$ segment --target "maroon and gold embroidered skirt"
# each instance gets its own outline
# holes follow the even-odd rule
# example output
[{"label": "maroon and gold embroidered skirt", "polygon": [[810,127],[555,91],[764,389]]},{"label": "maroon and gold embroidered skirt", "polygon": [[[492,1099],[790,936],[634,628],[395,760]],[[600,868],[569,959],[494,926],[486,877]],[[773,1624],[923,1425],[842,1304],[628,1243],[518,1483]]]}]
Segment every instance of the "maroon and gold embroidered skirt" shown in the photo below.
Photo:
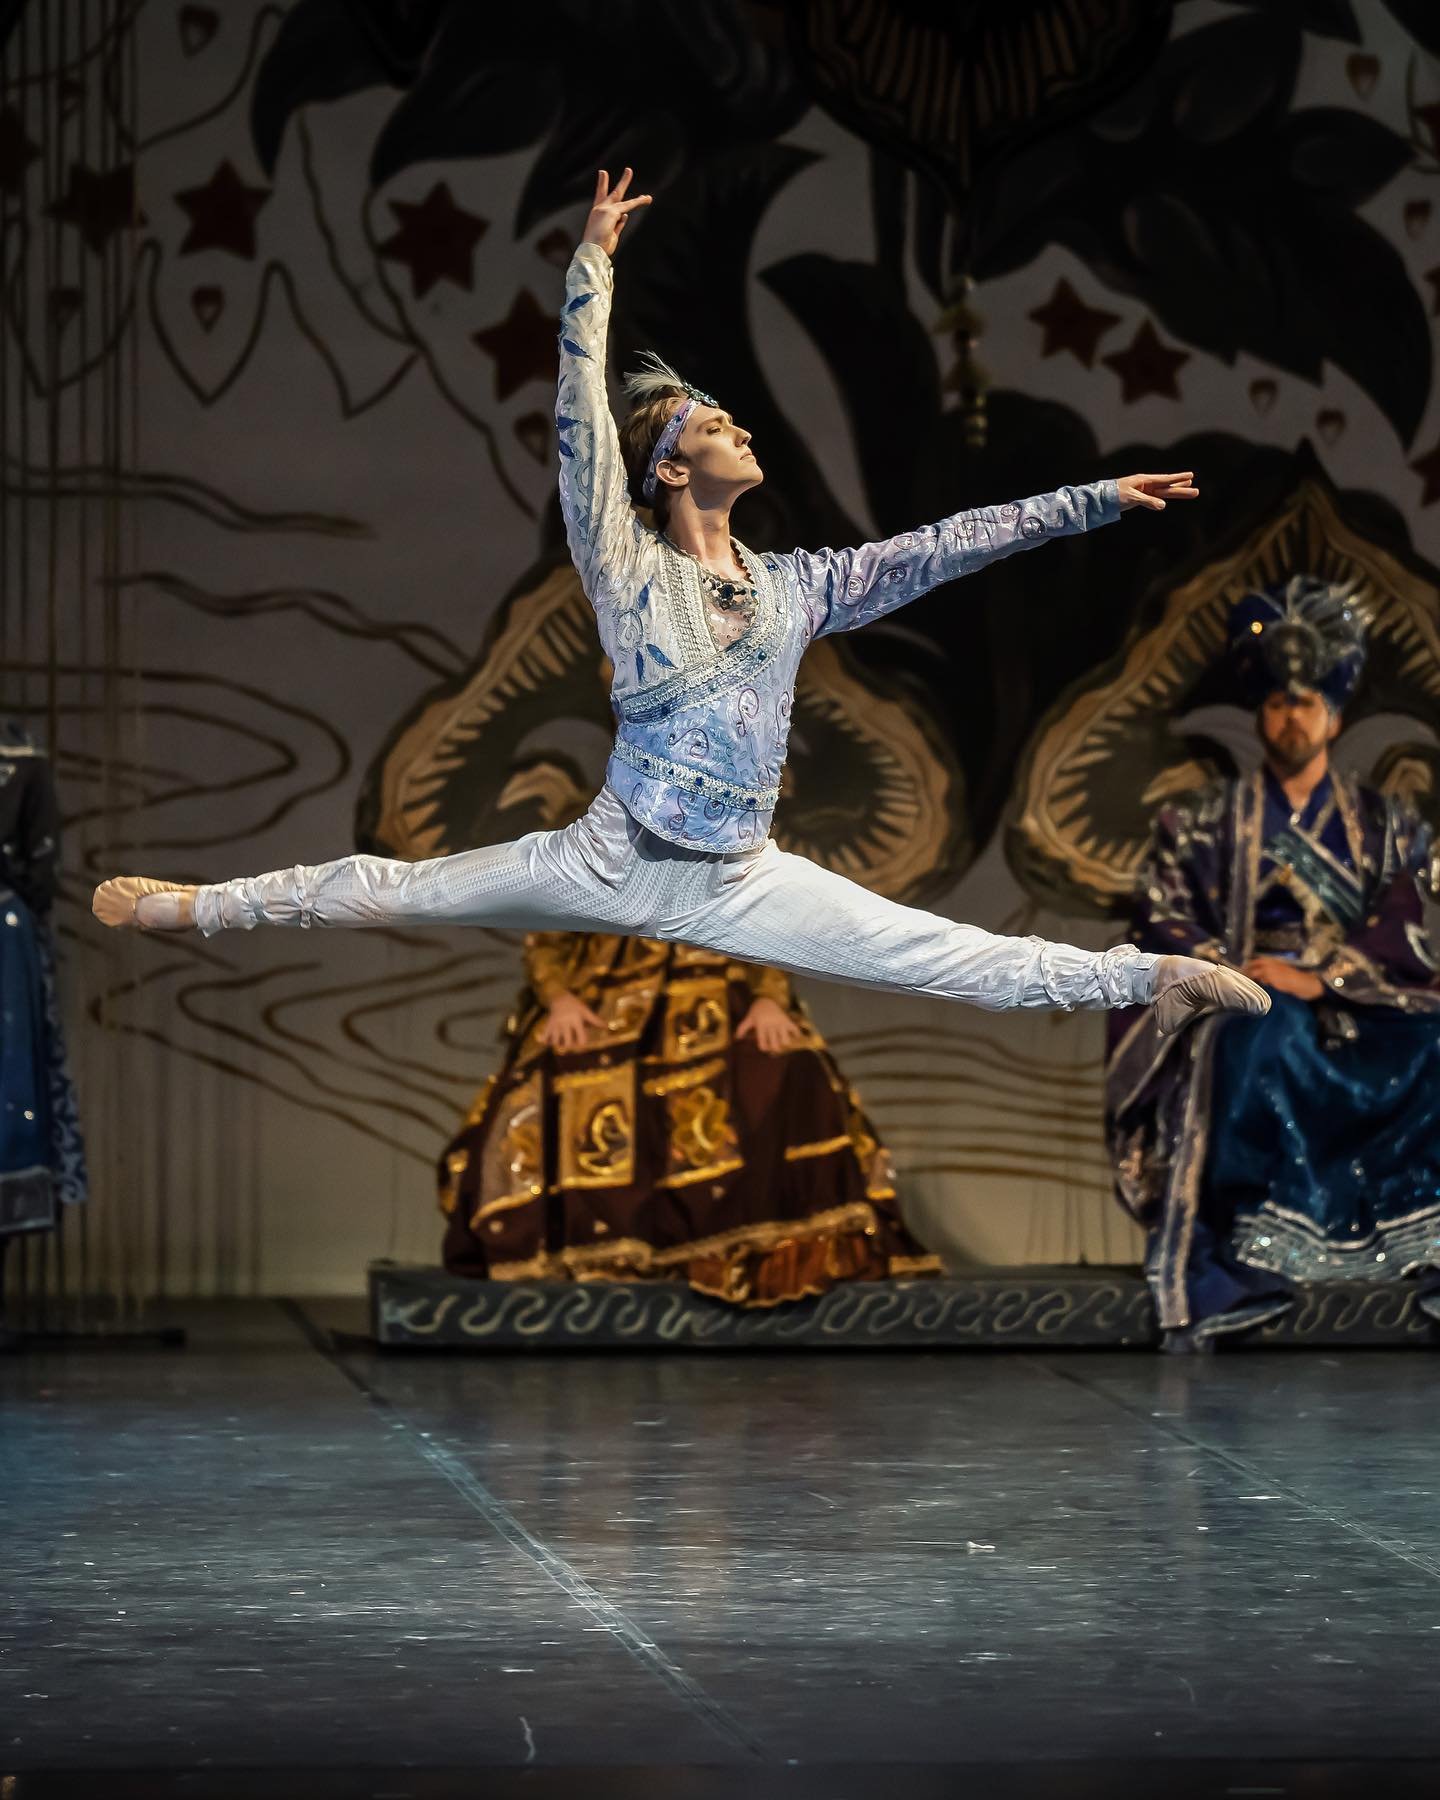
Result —
[{"label": "maroon and gold embroidered skirt", "polygon": [[590,940],[594,953],[576,980],[576,991],[607,1024],[603,1037],[573,1055],[553,1053],[537,1041],[546,1013],[532,1001],[512,1023],[508,1055],[440,1161],[441,1205],[447,1217],[443,1260],[451,1272],[492,1279],[621,1280],[680,1276],[700,1291],[741,1305],[765,1306],[821,1293],[839,1281],[939,1272],[940,1264],[909,1236],[896,1205],[890,1159],[804,1010],[789,1002],[804,1037],[799,1047],[768,1054],[734,1032],[755,997],[754,971],[706,952],[650,940]]}]

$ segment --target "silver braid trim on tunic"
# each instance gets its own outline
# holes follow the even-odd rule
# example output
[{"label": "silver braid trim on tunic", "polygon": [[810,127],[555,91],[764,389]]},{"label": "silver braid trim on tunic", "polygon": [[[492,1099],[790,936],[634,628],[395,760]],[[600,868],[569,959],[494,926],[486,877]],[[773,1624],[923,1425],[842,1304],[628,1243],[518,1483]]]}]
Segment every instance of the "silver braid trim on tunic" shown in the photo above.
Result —
[{"label": "silver braid trim on tunic", "polygon": [[683,706],[758,678],[774,660],[785,617],[783,594],[772,564],[740,546],[736,546],[758,592],[756,614],[746,633],[719,652],[698,623],[704,607],[696,564],[672,548],[663,538],[659,540],[666,589],[673,594],[687,593],[693,604],[676,608],[675,617],[685,641],[689,667],[630,694],[616,693],[611,697],[621,722],[639,724],[661,721]]},{"label": "silver braid trim on tunic", "polygon": [[671,761],[652,752],[639,749],[622,738],[616,738],[611,755],[638,773],[654,778],[682,791],[749,809],[772,810],[778,803],[780,791],[778,786],[765,789],[745,788]]}]

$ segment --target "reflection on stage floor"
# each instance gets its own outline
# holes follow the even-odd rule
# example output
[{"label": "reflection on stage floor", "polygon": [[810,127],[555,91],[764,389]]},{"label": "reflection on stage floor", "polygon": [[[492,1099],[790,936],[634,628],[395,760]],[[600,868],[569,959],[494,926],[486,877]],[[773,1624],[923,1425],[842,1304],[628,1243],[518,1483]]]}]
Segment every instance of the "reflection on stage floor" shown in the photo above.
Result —
[{"label": "reflection on stage floor", "polygon": [[1433,1793],[1439,1730],[1429,1676],[1440,1642],[1440,1465],[1426,1357],[1387,1350],[1180,1359],[1134,1352],[397,1357],[366,1348],[344,1306],[242,1304],[184,1311],[188,1350],[125,1355],[33,1350],[0,1361],[8,1610],[0,1623],[0,1772],[9,1798],[414,1795],[826,1797],[1255,1794]]}]

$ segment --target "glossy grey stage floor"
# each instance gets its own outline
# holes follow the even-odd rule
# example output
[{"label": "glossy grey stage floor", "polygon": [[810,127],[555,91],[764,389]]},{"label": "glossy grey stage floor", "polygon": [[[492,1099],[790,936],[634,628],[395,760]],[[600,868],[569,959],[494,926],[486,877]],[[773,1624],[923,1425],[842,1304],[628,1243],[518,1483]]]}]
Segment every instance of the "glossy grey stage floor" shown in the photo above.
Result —
[{"label": "glossy grey stage floor", "polygon": [[0,1631],[0,1791],[19,1800],[48,1796],[529,1796],[929,1800],[929,1796],[1421,1795],[1440,1783],[1440,1450],[1427,1352],[1261,1353],[1189,1360],[1140,1353],[420,1358],[325,1347],[322,1309],[239,1308],[195,1319],[185,1352],[57,1352],[0,1359],[0,1539],[13,1597]]}]

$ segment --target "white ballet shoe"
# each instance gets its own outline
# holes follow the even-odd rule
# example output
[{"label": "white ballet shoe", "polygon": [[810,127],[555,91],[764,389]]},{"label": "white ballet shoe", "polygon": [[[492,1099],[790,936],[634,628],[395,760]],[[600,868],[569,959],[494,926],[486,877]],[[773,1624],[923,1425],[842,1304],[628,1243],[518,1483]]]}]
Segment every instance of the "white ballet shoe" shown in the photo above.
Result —
[{"label": "white ballet shoe", "polygon": [[154,931],[182,931],[194,928],[193,896],[197,889],[192,885],[172,883],[144,877],[120,877],[108,880],[96,888],[92,902],[92,911],[100,922],[111,928],[135,928]]},{"label": "white ballet shoe", "polygon": [[1271,1010],[1271,997],[1261,986],[1237,971],[1202,959],[1169,955],[1160,960],[1153,1000],[1158,1032],[1163,1038],[1173,1035],[1204,1015],[1220,1012],[1236,1012],[1261,1016]]}]

